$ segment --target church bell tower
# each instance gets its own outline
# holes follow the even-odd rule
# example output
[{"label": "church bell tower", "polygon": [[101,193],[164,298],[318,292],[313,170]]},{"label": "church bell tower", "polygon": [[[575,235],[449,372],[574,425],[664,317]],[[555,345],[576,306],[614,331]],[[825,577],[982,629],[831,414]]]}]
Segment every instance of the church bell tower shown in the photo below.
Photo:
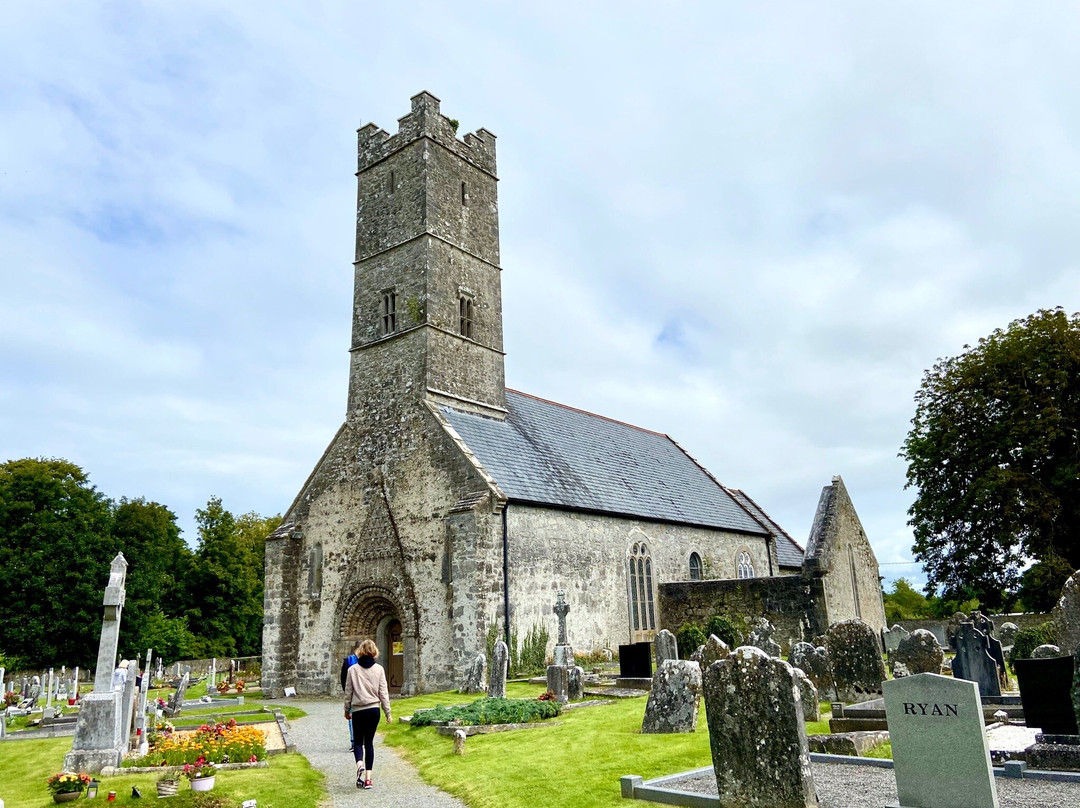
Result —
[{"label": "church bell tower", "polygon": [[440,114],[439,99],[423,91],[411,99],[412,111],[400,119],[397,134],[391,135],[371,123],[358,130],[358,171],[354,303],[348,411],[349,420],[380,418],[394,409],[428,400],[500,418],[505,411],[495,136],[483,128],[458,140],[457,123]]}]

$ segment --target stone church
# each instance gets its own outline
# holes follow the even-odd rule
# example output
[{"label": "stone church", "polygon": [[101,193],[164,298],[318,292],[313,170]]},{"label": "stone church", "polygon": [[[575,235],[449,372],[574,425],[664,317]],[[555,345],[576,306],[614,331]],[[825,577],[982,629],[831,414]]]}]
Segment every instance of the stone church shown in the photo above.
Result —
[{"label": "stone church", "polygon": [[543,625],[554,635],[552,605],[560,588],[571,605],[571,641],[580,652],[648,638],[659,628],[658,589],[663,582],[802,575],[805,553],[747,494],[725,487],[669,436],[505,388],[495,138],[486,128],[458,139],[455,123],[440,113],[439,99],[426,92],[416,95],[393,135],[370,123],[359,130],[354,302],[348,400],[345,420],[266,545],[263,688],[274,695],[291,685],[300,693],[337,692],[340,660],[359,637],[375,638],[393,690],[407,694],[456,687],[464,664],[482,650],[490,627],[507,639]]}]

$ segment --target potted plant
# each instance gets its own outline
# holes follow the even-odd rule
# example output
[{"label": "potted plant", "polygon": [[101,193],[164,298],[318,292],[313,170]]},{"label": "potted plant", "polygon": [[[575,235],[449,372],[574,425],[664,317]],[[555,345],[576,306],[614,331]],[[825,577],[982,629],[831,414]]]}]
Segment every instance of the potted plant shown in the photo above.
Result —
[{"label": "potted plant", "polygon": [[66,772],[60,772],[50,777],[47,782],[48,788],[56,803],[75,801],[91,782],[91,778],[85,774]]},{"label": "potted plant", "polygon": [[156,783],[157,794],[159,798],[173,796],[177,795],[179,788],[179,780],[175,772],[168,772],[160,776]]},{"label": "potted plant", "polygon": [[193,791],[209,791],[214,787],[215,777],[215,768],[214,764],[206,761],[205,757],[201,757],[193,764],[185,764],[183,768],[183,774],[191,783],[191,787]]}]

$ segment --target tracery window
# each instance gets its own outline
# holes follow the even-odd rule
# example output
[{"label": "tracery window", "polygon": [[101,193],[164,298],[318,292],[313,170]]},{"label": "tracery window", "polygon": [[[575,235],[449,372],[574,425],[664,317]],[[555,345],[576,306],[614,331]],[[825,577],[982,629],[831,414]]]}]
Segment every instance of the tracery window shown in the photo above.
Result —
[{"label": "tracery window", "polygon": [[396,332],[396,294],[392,291],[388,291],[383,294],[381,309],[381,319],[382,335],[388,335]]},{"label": "tracery window", "polygon": [[466,295],[462,295],[459,299],[459,334],[471,340],[473,332],[473,299]]},{"label": "tracery window", "polygon": [[653,592],[653,575],[651,557],[646,543],[640,541],[633,544],[629,558],[629,577],[632,629],[635,641],[643,640],[656,629],[655,602]]},{"label": "tracery window", "polygon": [[737,554],[737,578],[742,579],[755,577],[755,571],[752,558],[748,551],[742,550]]},{"label": "tracery window", "polygon": [[702,580],[703,575],[702,562],[700,555],[695,552],[691,552],[689,559],[689,568],[690,580]]}]

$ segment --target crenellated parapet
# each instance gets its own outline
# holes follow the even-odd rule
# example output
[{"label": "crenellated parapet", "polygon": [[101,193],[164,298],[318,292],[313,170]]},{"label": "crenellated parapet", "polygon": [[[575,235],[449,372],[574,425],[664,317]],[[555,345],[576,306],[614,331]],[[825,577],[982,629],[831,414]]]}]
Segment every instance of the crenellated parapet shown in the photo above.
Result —
[{"label": "crenellated parapet", "polygon": [[494,176],[496,171],[495,135],[482,127],[458,140],[454,124],[440,112],[440,100],[424,90],[411,98],[412,108],[410,113],[399,119],[398,132],[392,135],[371,122],[358,130],[358,173],[364,171],[410,143],[425,137],[439,144],[476,167]]}]

